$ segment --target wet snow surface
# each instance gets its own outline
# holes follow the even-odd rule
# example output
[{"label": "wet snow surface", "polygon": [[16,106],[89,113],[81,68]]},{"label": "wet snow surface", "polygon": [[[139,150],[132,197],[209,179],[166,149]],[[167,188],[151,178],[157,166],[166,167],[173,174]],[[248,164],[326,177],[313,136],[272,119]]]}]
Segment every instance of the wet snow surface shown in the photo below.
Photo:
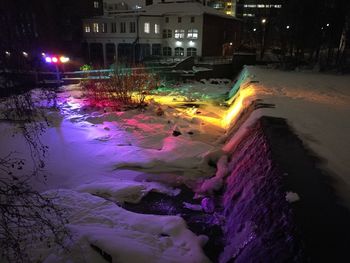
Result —
[{"label": "wet snow surface", "polygon": [[[49,147],[45,170],[48,176],[46,181],[40,180],[32,181],[33,186],[48,195],[59,196],[56,204],[69,210],[69,228],[74,236],[69,242],[70,254],[57,248],[49,250],[41,243],[31,253],[33,259],[45,262],[146,262],[210,262],[202,249],[209,237],[195,235],[189,230],[183,218],[179,215],[142,214],[126,211],[125,204],[137,204],[151,192],[161,193],[176,198],[184,185],[197,191],[195,202],[184,202],[183,206],[192,210],[211,209],[204,198],[200,206],[201,198],[211,195],[223,185],[223,179],[227,174],[228,153],[234,149],[248,126],[264,115],[286,118],[306,145],[327,161],[324,168],[330,170],[336,179],[340,195],[349,205],[350,165],[350,138],[350,100],[349,77],[296,72],[285,72],[247,66],[235,85],[219,80],[163,86],[149,98],[149,106],[144,110],[133,110],[116,112],[108,108],[101,109],[88,107],[82,89],[76,85],[63,87],[58,95],[59,101],[59,111],[48,111],[47,115],[53,124],[43,135],[42,142]],[[30,160],[27,146],[20,134],[14,134],[15,126],[8,123],[0,123],[1,135],[1,155],[15,150],[19,156]],[[256,100],[265,107],[257,107],[247,119],[239,119],[240,113]],[[290,202],[302,202],[302,196],[289,191],[284,197]],[[165,115],[156,114],[160,106]],[[230,99],[225,101],[229,92]],[[101,251],[106,255],[101,257]]]}]

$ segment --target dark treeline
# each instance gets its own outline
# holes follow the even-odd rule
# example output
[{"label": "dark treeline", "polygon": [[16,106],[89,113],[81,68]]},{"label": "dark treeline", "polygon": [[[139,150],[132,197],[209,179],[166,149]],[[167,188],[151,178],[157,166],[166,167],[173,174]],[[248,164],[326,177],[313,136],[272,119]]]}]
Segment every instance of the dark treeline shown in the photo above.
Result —
[{"label": "dark treeline", "polygon": [[[256,25],[246,24],[246,37],[252,45],[259,49],[263,52],[268,49],[273,50],[279,57],[282,64],[285,68],[294,68],[300,65],[309,65],[318,66],[320,70],[331,70],[335,69],[342,72],[349,71],[348,52],[349,46],[350,0],[285,0],[278,15],[268,18],[266,24],[262,25],[260,20]],[[251,31],[254,26],[256,32]],[[264,1],[272,3],[274,1]]]}]

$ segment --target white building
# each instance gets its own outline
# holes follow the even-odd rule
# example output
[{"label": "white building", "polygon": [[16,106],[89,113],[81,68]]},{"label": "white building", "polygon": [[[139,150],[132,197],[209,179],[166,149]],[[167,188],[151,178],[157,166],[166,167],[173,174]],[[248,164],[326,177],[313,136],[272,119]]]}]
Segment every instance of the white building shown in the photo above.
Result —
[{"label": "white building", "polygon": [[108,65],[116,61],[120,61],[124,60],[138,62],[149,56],[173,56],[177,57],[194,56],[218,56],[222,55],[224,46],[231,46],[238,41],[240,28],[239,21],[216,10],[200,3],[196,1],[190,1],[172,2],[160,0],[160,3],[152,4],[141,8],[137,5],[129,6],[125,2],[115,3],[105,3],[105,15],[84,20],[84,37],[85,41],[84,45],[90,61],[101,64]]}]

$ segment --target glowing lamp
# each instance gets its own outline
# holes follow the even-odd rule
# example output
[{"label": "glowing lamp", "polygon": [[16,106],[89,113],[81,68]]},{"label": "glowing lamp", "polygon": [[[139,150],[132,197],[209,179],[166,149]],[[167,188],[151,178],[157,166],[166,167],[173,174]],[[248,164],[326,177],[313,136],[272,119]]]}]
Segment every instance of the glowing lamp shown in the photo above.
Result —
[{"label": "glowing lamp", "polygon": [[28,53],[24,51],[22,53],[24,57],[28,57]]},{"label": "glowing lamp", "polygon": [[53,63],[57,63],[58,61],[57,57],[52,57],[52,61]]},{"label": "glowing lamp", "polygon": [[69,60],[69,58],[64,56],[61,56],[60,58],[60,62],[63,63],[67,63]]},{"label": "glowing lamp", "polygon": [[47,63],[51,63],[52,61],[51,57],[45,57],[46,64]]},{"label": "glowing lamp", "polygon": [[260,21],[264,24],[265,24],[267,20],[265,18]]},{"label": "glowing lamp", "polygon": [[256,32],[256,30],[258,29],[254,28],[253,31]]},{"label": "glowing lamp", "polygon": [[176,41],[176,46],[182,46],[182,42],[180,41]]},{"label": "glowing lamp", "polygon": [[12,55],[11,54],[9,51],[7,51],[4,53],[8,56]]}]

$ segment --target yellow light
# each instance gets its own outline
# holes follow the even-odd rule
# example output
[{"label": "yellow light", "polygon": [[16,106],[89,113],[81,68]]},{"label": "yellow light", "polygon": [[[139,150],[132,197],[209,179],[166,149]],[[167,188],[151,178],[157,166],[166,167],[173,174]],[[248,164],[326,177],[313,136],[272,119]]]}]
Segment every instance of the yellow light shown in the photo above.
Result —
[{"label": "yellow light", "polygon": [[223,116],[222,121],[222,127],[227,128],[232,124],[232,122],[236,120],[244,106],[244,101],[249,97],[253,96],[255,93],[253,88],[252,87],[248,87],[248,88],[242,90],[235,96],[235,100],[228,110],[225,116]]},{"label": "yellow light", "polygon": [[62,63],[66,63],[70,60],[69,59],[68,57],[61,56],[60,58],[60,62]]}]

